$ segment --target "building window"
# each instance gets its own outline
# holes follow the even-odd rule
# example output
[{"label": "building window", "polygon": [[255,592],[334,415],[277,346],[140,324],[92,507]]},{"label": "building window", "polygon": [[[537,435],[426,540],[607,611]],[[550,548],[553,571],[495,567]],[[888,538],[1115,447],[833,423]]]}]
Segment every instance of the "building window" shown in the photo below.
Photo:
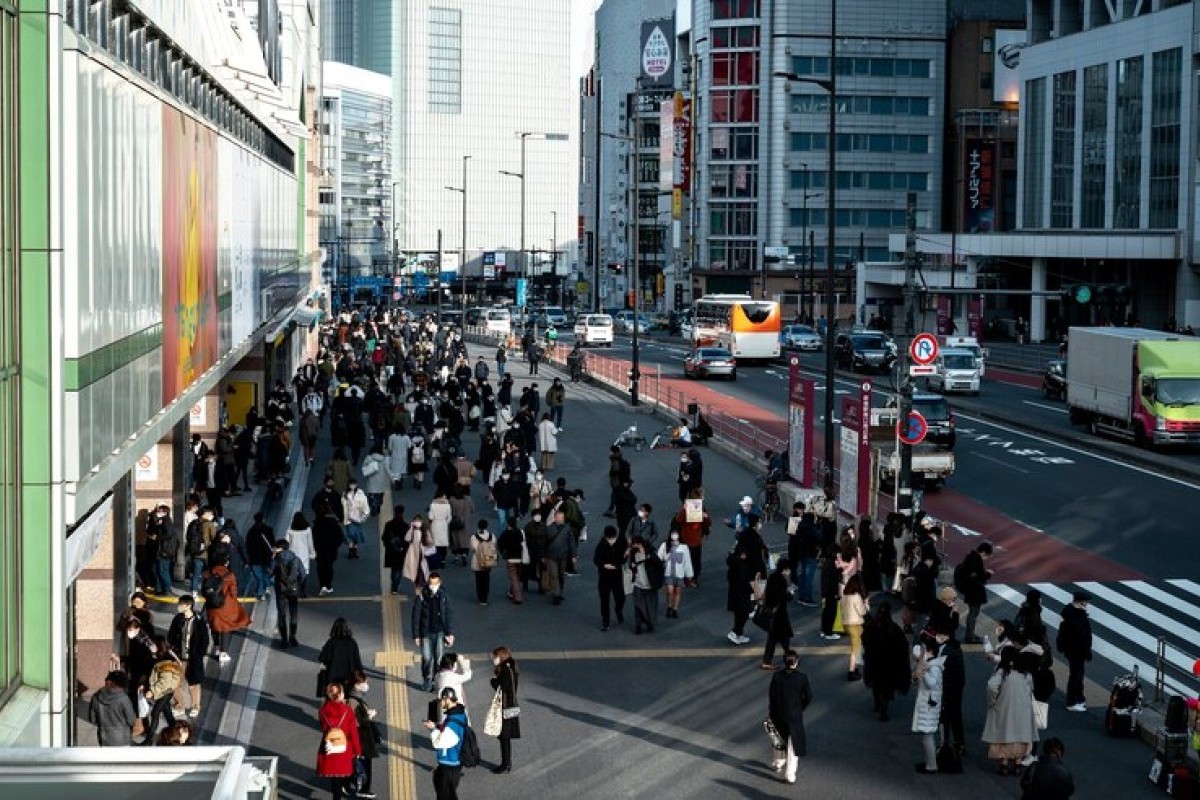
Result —
[{"label": "building window", "polygon": [[1105,210],[1107,156],[1107,118],[1108,64],[1099,64],[1084,69],[1084,78],[1082,118],[1081,210],[1080,228],[1100,228],[1104,226]]},{"label": "building window", "polygon": [[1178,227],[1178,213],[1181,133],[1180,126],[1181,100],[1181,49],[1176,48],[1152,54],[1152,92],[1150,158],[1149,227],[1157,229],[1172,229]]},{"label": "building window", "polygon": [[758,121],[758,91],[753,89],[738,89],[736,90],[719,90],[710,92],[711,122],[716,123],[750,123]]},{"label": "building window", "polygon": [[[838,190],[905,191],[928,191],[929,183],[928,173],[920,172],[867,172],[838,170],[837,175],[837,186]],[[826,171],[801,170],[790,172],[790,188],[794,190],[823,190],[828,184]]]},{"label": "building window", "polygon": [[17,398],[18,353],[17,274],[17,210],[18,206],[16,165],[18,133],[16,92],[19,78],[16,15],[8,6],[0,5],[0,701],[16,688],[20,678],[20,641],[18,635],[21,612],[18,572],[21,562],[19,542],[20,494]]},{"label": "building window", "polygon": [[[929,97],[905,97],[862,95],[847,96],[839,95],[837,100],[838,114],[846,114],[887,116],[929,116]],[[793,113],[814,113],[827,114],[829,99],[828,94],[795,94],[791,100],[791,109]]]},{"label": "building window", "polygon": [[[837,63],[838,76],[875,77],[891,78],[896,77],[930,78],[932,68],[930,59],[853,57],[839,56]],[[801,76],[816,75],[828,76],[829,72],[829,58],[822,56],[797,56],[792,59],[793,72]]]},{"label": "building window", "polygon": [[1023,227],[1030,228],[1044,227],[1046,146],[1045,128],[1046,110],[1046,78],[1039,78],[1027,81],[1022,107],[1025,111],[1025,121],[1023,207]]},{"label": "building window", "polygon": [[1070,71],[1053,75],[1053,120],[1051,174],[1051,209],[1050,228],[1069,228],[1073,225],[1074,195],[1074,152],[1076,121],[1076,71]]},{"label": "building window", "polygon": [[711,81],[714,86],[753,86],[759,83],[759,53],[755,51],[740,51],[742,52],[714,53],[711,59]]},{"label": "building window", "polygon": [[737,240],[718,240],[714,239],[709,241],[709,267],[714,270],[739,270],[744,271],[756,269],[757,260],[757,245],[755,241]]},{"label": "building window", "polygon": [[760,28],[756,25],[748,25],[744,26],[716,27],[711,28],[712,47],[713,51],[732,49],[758,48],[760,40]]},{"label": "building window", "polygon": [[758,168],[756,164],[714,164],[709,168],[711,196],[715,198],[743,198],[748,199],[757,197],[757,174]]},{"label": "building window", "polygon": [[[854,134],[839,134],[837,140],[838,152],[903,153],[925,154],[929,152],[928,136],[899,134],[873,134],[858,133]],[[818,133],[793,133],[791,139],[791,152],[827,152],[827,135]]]},{"label": "building window", "polygon": [[462,60],[462,36],[461,9],[430,7],[429,15],[429,109],[435,113],[461,114]]},{"label": "building window", "polygon": [[737,19],[749,19],[758,18],[760,14],[760,0],[712,0],[712,20]]},{"label": "building window", "polygon": [[710,152],[711,161],[753,161],[758,159],[758,129],[725,127],[721,128],[714,127],[711,131],[711,138],[712,144]]},{"label": "building window", "polygon": [[1116,61],[1116,116],[1113,199],[1113,227],[1120,229],[1134,229],[1140,226],[1142,121],[1143,83],[1143,58],[1139,56]]}]

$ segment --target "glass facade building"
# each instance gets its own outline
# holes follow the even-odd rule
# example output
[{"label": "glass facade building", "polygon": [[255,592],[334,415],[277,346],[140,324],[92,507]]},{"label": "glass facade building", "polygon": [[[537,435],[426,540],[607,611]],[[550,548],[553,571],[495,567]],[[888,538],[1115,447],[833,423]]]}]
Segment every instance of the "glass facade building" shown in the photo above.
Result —
[{"label": "glass facade building", "polygon": [[399,4],[394,0],[321,0],[321,31],[322,57],[326,61],[348,64],[369,71],[390,76],[392,59],[392,6]]}]

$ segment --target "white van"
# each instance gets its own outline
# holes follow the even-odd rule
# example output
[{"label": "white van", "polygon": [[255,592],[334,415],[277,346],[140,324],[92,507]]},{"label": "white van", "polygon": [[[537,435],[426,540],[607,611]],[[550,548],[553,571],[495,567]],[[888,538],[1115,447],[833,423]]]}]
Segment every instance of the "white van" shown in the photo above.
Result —
[{"label": "white van", "polygon": [[489,333],[505,336],[508,336],[511,332],[512,325],[510,312],[506,309],[502,308],[492,308],[487,310],[484,322],[485,330]]},{"label": "white van", "polygon": [[981,372],[973,352],[965,348],[949,348],[940,351],[936,364],[937,372],[927,378],[928,389],[945,393],[959,391],[978,395],[980,391]]},{"label": "white van", "polygon": [[976,360],[980,376],[985,375],[985,360],[988,355],[987,349],[981,347],[975,337],[959,336],[942,336],[941,347],[944,349],[965,349],[971,351]]},{"label": "white van", "polygon": [[574,330],[577,342],[584,346],[604,344],[604,346],[611,347],[613,342],[613,318],[607,314],[582,314],[577,317]]}]

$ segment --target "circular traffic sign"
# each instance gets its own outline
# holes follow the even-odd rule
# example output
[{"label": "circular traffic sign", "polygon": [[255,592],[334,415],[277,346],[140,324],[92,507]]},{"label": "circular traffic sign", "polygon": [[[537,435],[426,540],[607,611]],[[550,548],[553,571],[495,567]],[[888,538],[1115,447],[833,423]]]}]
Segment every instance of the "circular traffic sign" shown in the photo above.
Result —
[{"label": "circular traffic sign", "polygon": [[912,361],[919,365],[930,365],[937,359],[939,348],[936,337],[929,333],[920,333],[913,338],[909,347],[909,354]]},{"label": "circular traffic sign", "polygon": [[905,419],[897,422],[897,431],[899,439],[905,444],[916,445],[923,441],[928,432],[928,423],[921,413],[911,410]]}]

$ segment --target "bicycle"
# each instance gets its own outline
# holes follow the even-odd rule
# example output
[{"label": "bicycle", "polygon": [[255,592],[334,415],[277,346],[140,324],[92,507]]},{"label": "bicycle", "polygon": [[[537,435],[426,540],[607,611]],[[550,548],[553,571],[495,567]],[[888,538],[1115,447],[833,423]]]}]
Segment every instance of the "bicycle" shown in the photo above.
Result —
[{"label": "bicycle", "polygon": [[636,451],[640,451],[646,446],[647,442],[646,438],[638,433],[638,429],[636,424],[630,426],[618,435],[614,441],[612,446],[619,447],[626,447],[630,446],[634,447]]},{"label": "bicycle", "polygon": [[763,521],[771,524],[781,513],[781,497],[778,486],[779,476],[775,471],[756,479],[756,485],[759,489],[756,497],[757,505],[761,509]]}]

